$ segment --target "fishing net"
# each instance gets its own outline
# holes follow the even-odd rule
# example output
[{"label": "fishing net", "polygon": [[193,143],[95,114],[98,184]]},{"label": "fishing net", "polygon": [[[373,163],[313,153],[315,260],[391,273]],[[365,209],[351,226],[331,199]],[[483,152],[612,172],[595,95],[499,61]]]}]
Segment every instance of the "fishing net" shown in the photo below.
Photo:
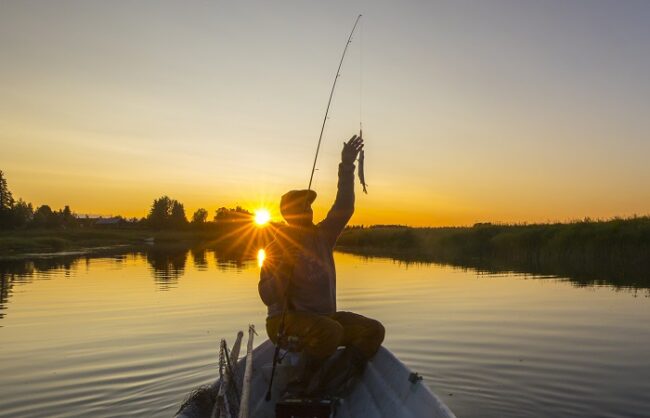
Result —
[{"label": "fishing net", "polygon": [[[225,340],[221,340],[219,355],[219,380],[214,384],[200,386],[194,389],[183,402],[176,413],[177,415],[182,412],[187,415],[192,416],[227,418],[236,418],[239,413],[239,407],[241,395],[241,380],[238,375],[236,368],[236,359],[231,360]],[[222,389],[223,382],[227,382],[225,387]]]}]

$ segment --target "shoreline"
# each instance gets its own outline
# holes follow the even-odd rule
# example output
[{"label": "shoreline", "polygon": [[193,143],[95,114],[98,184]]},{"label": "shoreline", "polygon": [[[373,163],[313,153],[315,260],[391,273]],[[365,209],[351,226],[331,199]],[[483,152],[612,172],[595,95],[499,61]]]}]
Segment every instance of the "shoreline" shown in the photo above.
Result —
[{"label": "shoreline", "polygon": [[74,229],[70,230],[32,230],[4,231],[0,233],[0,259],[39,257],[71,254],[81,254],[98,251],[132,247],[135,249],[145,247],[154,243],[188,245],[212,241],[216,239],[213,233],[209,231],[194,231],[190,230],[178,231],[169,230],[165,231],[120,229]]},{"label": "shoreline", "polygon": [[[579,283],[592,284],[604,281],[623,287],[650,287],[650,216],[602,221],[588,221],[560,224],[511,225],[477,224],[472,227],[416,228],[401,226],[348,227],[340,237],[334,250],[365,256],[390,258],[405,262],[439,263],[491,272],[514,271],[576,278]],[[158,230],[130,228],[29,229],[0,232],[0,260],[39,258],[93,254],[118,250],[138,250],[172,248],[201,248],[218,250],[233,257],[254,256],[251,252],[264,247],[273,237],[263,228],[246,237],[233,234],[233,226],[219,228],[211,227]]]}]

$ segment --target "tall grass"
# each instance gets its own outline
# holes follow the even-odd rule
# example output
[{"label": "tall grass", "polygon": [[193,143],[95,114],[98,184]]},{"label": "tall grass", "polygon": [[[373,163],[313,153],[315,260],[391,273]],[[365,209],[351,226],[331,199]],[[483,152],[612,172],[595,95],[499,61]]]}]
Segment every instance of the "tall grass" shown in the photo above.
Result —
[{"label": "tall grass", "polygon": [[136,243],[141,242],[148,234],[144,231],[124,230],[66,229],[28,229],[16,231],[7,231],[0,233],[0,255],[8,255],[33,252],[54,252],[89,247]]},{"label": "tall grass", "polygon": [[411,261],[433,261],[494,270],[512,270],[546,274],[564,275],[590,283],[596,283],[601,280],[616,284],[648,287],[650,283],[650,217],[636,217],[625,219],[615,219],[604,221],[585,221],[566,223],[522,225],[503,225],[479,224],[473,227],[443,228],[376,227],[347,229],[341,236],[338,243],[340,249],[370,255],[383,255]]},{"label": "tall grass", "polygon": [[209,247],[220,247],[233,252],[241,252],[249,247],[256,251],[272,239],[272,234],[264,229],[251,228],[243,229],[244,233],[233,234],[233,230],[237,230],[238,224],[229,225],[225,224],[200,228],[166,229],[156,230],[129,228],[113,228],[27,229],[4,231],[0,231],[0,259],[4,256],[17,256],[22,254],[66,251],[119,245],[141,246],[145,244],[145,239],[153,238],[157,244],[174,245],[188,247],[201,243]]}]

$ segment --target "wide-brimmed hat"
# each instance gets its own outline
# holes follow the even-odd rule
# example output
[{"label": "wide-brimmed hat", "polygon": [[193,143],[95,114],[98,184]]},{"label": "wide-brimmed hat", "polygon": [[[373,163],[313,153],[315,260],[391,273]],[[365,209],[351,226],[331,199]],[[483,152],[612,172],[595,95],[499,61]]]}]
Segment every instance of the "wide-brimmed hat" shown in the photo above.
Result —
[{"label": "wide-brimmed hat", "polygon": [[281,196],[280,211],[283,216],[302,212],[306,205],[311,205],[318,195],[314,190],[292,190]]}]

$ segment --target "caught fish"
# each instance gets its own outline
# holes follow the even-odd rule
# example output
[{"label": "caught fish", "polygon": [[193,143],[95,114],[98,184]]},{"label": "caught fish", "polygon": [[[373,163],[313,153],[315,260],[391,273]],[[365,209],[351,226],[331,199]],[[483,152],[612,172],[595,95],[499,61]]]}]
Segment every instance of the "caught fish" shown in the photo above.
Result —
[{"label": "caught fish", "polygon": [[365,181],[364,164],[365,157],[364,152],[365,151],[361,150],[359,155],[358,164],[359,162],[358,173],[359,179],[363,189],[363,192],[367,194],[367,185]]}]

